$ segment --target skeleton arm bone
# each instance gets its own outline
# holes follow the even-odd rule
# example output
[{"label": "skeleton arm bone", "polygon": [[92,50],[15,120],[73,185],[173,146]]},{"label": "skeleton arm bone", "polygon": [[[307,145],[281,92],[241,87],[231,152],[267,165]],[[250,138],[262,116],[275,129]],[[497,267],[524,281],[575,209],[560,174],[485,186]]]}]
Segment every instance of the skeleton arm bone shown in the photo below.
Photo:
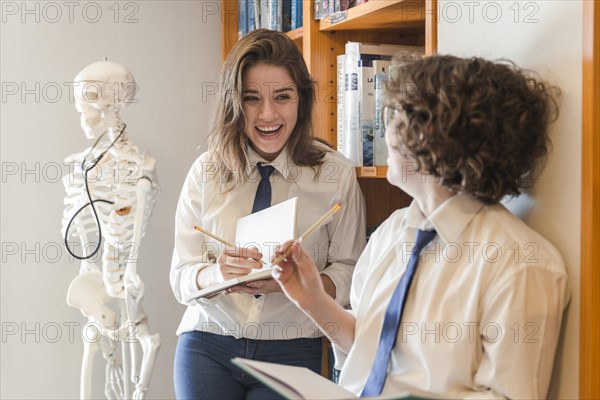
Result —
[{"label": "skeleton arm bone", "polygon": [[139,251],[139,244],[144,233],[145,226],[149,212],[148,207],[153,205],[155,190],[149,178],[143,177],[137,182],[136,189],[135,220],[134,224],[131,251],[127,260],[127,265],[125,273],[125,298],[129,320],[136,323],[134,334],[139,341],[142,348],[142,357],[140,370],[138,376],[136,343],[131,343],[132,367],[131,371],[132,381],[136,383],[136,389],[134,395],[134,399],[143,399],[145,395],[153,369],[160,343],[160,336],[156,334],[150,334],[145,313],[141,311],[139,303],[143,295],[144,286],[137,272],[137,254],[132,253]]},{"label": "skeleton arm bone", "polygon": [[[137,273],[137,265],[141,240],[144,234],[145,222],[147,211],[146,209],[148,201],[148,197],[152,196],[153,190],[151,181],[147,178],[141,178],[138,182],[136,188],[136,195],[137,201],[135,207],[136,212],[133,229],[133,236],[131,240],[130,252],[127,258],[127,264],[125,274],[125,288],[127,292],[127,300],[134,299],[137,304],[143,296],[144,285]],[[134,322],[137,322],[135,315],[129,315],[129,319]],[[128,304],[128,312],[131,311]]]}]

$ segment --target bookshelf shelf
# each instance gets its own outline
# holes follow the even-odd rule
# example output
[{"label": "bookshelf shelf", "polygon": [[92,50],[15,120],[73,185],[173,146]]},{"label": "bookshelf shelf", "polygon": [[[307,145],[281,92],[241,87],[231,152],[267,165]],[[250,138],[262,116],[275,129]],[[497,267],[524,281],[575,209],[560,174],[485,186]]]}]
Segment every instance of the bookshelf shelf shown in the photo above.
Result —
[{"label": "bookshelf shelf", "polygon": [[348,10],[339,12],[320,21],[319,26],[319,31],[359,30],[386,29],[419,30],[423,30],[425,25],[425,5],[423,1],[413,0],[371,0],[366,3],[359,5]]},{"label": "bookshelf shelf", "polygon": [[303,39],[304,31],[303,27],[301,27],[287,32],[287,34],[291,39],[295,41]]}]

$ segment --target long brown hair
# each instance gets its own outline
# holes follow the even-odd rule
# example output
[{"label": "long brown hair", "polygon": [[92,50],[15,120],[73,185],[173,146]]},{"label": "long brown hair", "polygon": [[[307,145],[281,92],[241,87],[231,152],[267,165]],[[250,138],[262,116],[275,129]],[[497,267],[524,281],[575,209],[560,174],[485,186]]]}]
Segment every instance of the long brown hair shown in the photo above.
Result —
[{"label": "long brown hair", "polygon": [[212,116],[209,140],[209,150],[212,160],[217,162],[220,167],[221,176],[227,183],[233,183],[233,188],[247,179],[246,170],[248,163],[246,151],[248,140],[245,134],[245,118],[242,107],[243,79],[248,69],[259,64],[264,64],[286,68],[296,86],[298,91],[298,120],[287,143],[287,149],[291,158],[297,166],[312,166],[317,178],[326,152],[323,146],[316,145],[311,135],[312,129],[312,117],[315,100],[314,84],[300,51],[291,39],[285,33],[263,29],[256,29],[240,39],[231,50],[220,71],[220,88],[216,109]]}]

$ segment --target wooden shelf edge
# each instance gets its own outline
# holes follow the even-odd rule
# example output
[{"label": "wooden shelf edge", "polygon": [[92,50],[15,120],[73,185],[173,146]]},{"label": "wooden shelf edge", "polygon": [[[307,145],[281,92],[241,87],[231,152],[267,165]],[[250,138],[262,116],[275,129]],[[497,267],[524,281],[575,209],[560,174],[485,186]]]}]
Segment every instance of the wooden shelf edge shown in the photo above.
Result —
[{"label": "wooden shelf edge", "polygon": [[295,41],[296,40],[302,39],[304,35],[304,31],[303,27],[301,27],[287,32],[286,33],[291,39]]},{"label": "wooden shelf edge", "polygon": [[356,172],[357,178],[386,178],[388,166],[366,166],[368,167],[363,166],[364,167],[356,167]]},{"label": "wooden shelf edge", "polygon": [[[425,6],[424,0],[370,0],[370,1],[326,17],[319,21],[319,30],[324,31],[378,29],[398,29],[405,28],[410,29],[424,26],[426,17]],[[345,18],[338,22],[334,22],[339,15]]]}]

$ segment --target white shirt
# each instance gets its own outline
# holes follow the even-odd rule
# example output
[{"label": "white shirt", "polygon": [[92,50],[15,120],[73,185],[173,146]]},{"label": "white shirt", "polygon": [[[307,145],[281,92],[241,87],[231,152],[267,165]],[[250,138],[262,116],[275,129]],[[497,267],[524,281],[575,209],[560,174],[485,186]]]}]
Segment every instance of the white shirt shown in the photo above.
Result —
[{"label": "white shirt", "polygon": [[[355,340],[341,371],[340,384],[359,396],[368,377],[376,353],[385,311],[394,290],[407,265],[416,236],[416,229],[436,229],[437,235],[423,251],[406,302],[395,348],[392,353],[388,374],[382,396],[409,390],[423,391],[446,397],[494,398],[499,397],[536,399],[545,398],[549,385],[555,351],[560,331],[563,310],[569,299],[566,270],[560,254],[550,243],[500,205],[487,206],[468,195],[457,195],[447,200],[426,220],[415,201],[408,207],[392,214],[372,236],[356,266],[351,292],[351,304],[356,317]],[[338,363],[342,363],[345,355],[334,345]]]},{"label": "white shirt", "polygon": [[260,162],[274,166],[275,170],[271,176],[272,205],[298,196],[296,229],[299,236],[339,201],[343,207],[302,243],[303,247],[312,257],[318,268],[332,280],[336,287],[336,301],[343,305],[348,304],[350,287],[354,266],[365,245],[365,218],[364,201],[352,164],[337,152],[327,152],[321,172],[316,181],[312,167],[297,167],[288,156],[285,148],[273,162],[268,163],[248,147],[250,180],[234,190],[224,193],[216,162],[210,160],[208,153],[202,154],[191,167],[183,187],[176,213],[175,244],[170,275],[171,285],[177,300],[188,306],[176,333],[196,330],[232,336],[266,340],[321,336],[319,328],[282,293],[273,293],[256,298],[252,295],[238,293],[197,300],[189,303],[184,303],[185,296],[199,289],[196,279],[199,270],[212,264],[207,258],[207,251],[218,257],[223,245],[193,229],[197,225],[230,242],[235,242],[236,223],[239,218],[250,215],[260,177],[255,163]]}]

